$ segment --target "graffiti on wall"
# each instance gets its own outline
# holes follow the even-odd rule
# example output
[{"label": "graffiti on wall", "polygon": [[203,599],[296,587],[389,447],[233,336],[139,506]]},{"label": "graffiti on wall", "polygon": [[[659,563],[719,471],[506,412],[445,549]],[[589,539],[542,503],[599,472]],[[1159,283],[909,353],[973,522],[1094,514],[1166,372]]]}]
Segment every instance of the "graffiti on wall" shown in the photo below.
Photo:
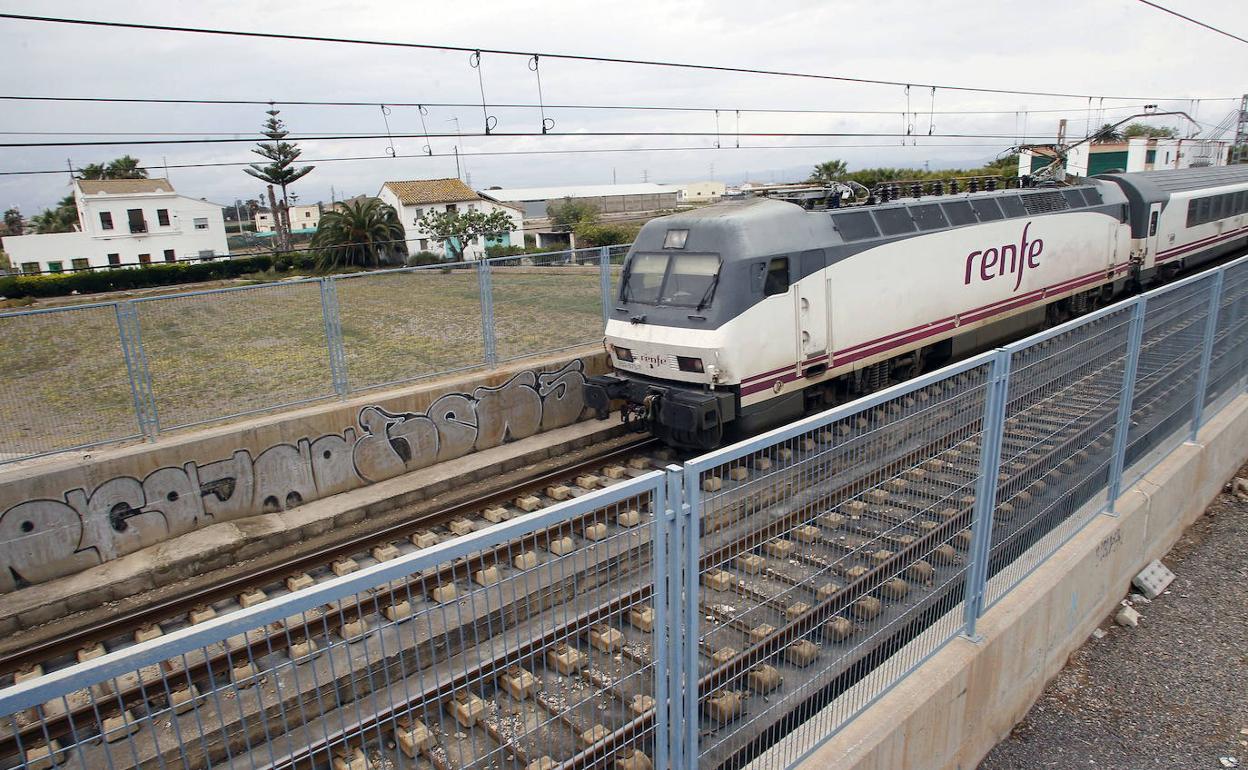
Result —
[{"label": "graffiti on wall", "polygon": [[61,499],[34,499],[21,502],[0,513],[0,593],[70,574],[209,525],[255,514],[283,511],[307,502],[576,422],[584,411],[584,365],[577,359],[556,372],[521,372],[502,385],[440,396],[424,413],[393,413],[373,404],[360,409],[356,425],[336,433],[271,446],[256,454],[240,448],[227,458],[160,468],[141,478],[122,476],[110,479],[91,490],[77,488],[66,491]]}]

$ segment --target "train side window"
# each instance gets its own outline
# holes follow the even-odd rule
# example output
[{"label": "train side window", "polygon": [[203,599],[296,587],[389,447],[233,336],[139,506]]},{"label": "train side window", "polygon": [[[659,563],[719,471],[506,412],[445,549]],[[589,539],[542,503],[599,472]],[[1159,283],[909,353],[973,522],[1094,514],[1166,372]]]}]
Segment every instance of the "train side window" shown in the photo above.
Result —
[{"label": "train side window", "polygon": [[1204,224],[1210,222],[1211,199],[1207,197],[1198,199],[1197,204],[1197,224]]},{"label": "train side window", "polygon": [[1156,236],[1158,227],[1159,212],[1155,211],[1150,214],[1149,231],[1149,237]]},{"label": "train side window", "polygon": [[987,198],[981,198],[979,199],[971,199],[970,203],[978,216],[980,221],[983,222],[999,220],[1003,218],[1000,208],[995,199]]},{"label": "train side window", "polygon": [[1197,200],[1194,199],[1189,201],[1187,214],[1186,225],[1189,229],[1197,224]]},{"label": "train side window", "polygon": [[768,262],[764,284],[764,297],[786,293],[790,285],[789,268],[789,261],[787,257],[775,257]]}]

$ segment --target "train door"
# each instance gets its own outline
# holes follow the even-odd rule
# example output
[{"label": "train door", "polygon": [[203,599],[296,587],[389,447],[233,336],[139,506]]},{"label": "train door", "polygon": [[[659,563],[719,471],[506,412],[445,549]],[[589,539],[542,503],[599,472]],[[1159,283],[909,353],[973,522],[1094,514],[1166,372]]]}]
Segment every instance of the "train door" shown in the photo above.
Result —
[{"label": "train door", "polygon": [[1161,203],[1152,203],[1147,222],[1144,242],[1145,248],[1142,267],[1146,270],[1153,267],[1159,248],[1159,221],[1162,205]]},{"label": "train door", "polygon": [[797,261],[797,275],[803,276],[797,283],[795,295],[798,336],[798,362],[802,363],[827,353],[829,340],[828,287],[824,270],[825,258],[822,249],[802,252]]}]

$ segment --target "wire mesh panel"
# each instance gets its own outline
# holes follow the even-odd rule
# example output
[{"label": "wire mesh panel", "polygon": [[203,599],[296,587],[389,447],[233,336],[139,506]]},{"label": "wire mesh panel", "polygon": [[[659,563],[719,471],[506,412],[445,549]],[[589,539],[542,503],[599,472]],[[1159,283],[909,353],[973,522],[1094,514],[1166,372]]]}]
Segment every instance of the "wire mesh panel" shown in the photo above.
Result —
[{"label": "wire mesh panel", "polygon": [[477,272],[471,264],[366,273],[334,278],[349,387],[353,390],[402,382],[484,364],[481,308]]},{"label": "wire mesh panel", "polygon": [[135,437],[140,433],[120,330],[117,306],[112,303],[0,315],[0,358],[5,362],[0,378],[0,463],[34,455]]},{"label": "wire mesh panel", "polygon": [[498,358],[504,360],[600,341],[603,333],[600,264],[600,250],[596,248],[494,260],[490,264]]},{"label": "wire mesh panel", "polygon": [[568,762],[641,768],[664,751],[665,720],[655,709],[667,697],[658,652],[666,647],[655,604],[666,602],[650,551],[663,543],[663,473],[656,472],[453,540],[376,563],[359,562],[356,572],[288,592],[275,589],[264,602],[110,653],[0,690],[0,766],[10,768],[54,760],[65,768],[212,767],[344,767],[529,768]]},{"label": "wire mesh panel", "polygon": [[140,321],[142,349],[150,371],[151,385],[162,430],[296,404],[334,394],[319,281],[293,281],[252,287],[166,296],[133,301]]},{"label": "wire mesh panel", "polygon": [[1146,309],[1132,405],[1131,423],[1126,451],[1126,467],[1131,470],[1125,474],[1124,486],[1128,486],[1141,476],[1165,453],[1183,441],[1190,427],[1199,374],[1207,318],[1212,306],[1210,291],[1213,284],[1213,276],[1206,274],[1194,280],[1146,294]]},{"label": "wire mesh panel", "polygon": [[1113,459],[1114,435],[1124,381],[1132,309],[1128,306],[1100,313],[1093,318],[1010,347],[1010,374],[998,479],[997,502],[994,511],[986,599],[989,605],[1000,598],[1102,509]]},{"label": "wire mesh panel", "polygon": [[1217,323],[1210,361],[1210,370],[1208,374],[1205,407],[1206,414],[1214,414],[1230,399],[1242,391],[1244,378],[1248,375],[1248,258],[1227,266],[1224,271]]},{"label": "wire mesh panel", "polygon": [[780,767],[788,764],[844,723],[964,627],[961,611],[972,512],[979,470],[988,365],[980,357],[943,376],[884,391],[864,401],[688,463],[685,494],[695,494],[701,521],[700,577],[697,585],[700,767],[740,767],[803,722],[815,719],[787,743]]}]

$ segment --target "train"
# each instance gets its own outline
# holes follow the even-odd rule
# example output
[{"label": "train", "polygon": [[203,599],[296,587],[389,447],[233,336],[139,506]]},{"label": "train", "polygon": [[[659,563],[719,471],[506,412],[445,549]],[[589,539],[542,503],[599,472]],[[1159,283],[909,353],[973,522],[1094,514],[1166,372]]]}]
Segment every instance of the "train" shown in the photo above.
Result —
[{"label": "train", "polygon": [[1117,298],[1169,281],[1178,273],[1248,246],[1248,165],[1101,174],[1066,184],[955,192],[815,210],[799,201],[766,197],[731,200],[646,222],[627,253],[603,337],[613,371],[586,382],[586,402],[604,420],[613,409],[674,447],[702,450],[790,421],[1088,312]]}]

